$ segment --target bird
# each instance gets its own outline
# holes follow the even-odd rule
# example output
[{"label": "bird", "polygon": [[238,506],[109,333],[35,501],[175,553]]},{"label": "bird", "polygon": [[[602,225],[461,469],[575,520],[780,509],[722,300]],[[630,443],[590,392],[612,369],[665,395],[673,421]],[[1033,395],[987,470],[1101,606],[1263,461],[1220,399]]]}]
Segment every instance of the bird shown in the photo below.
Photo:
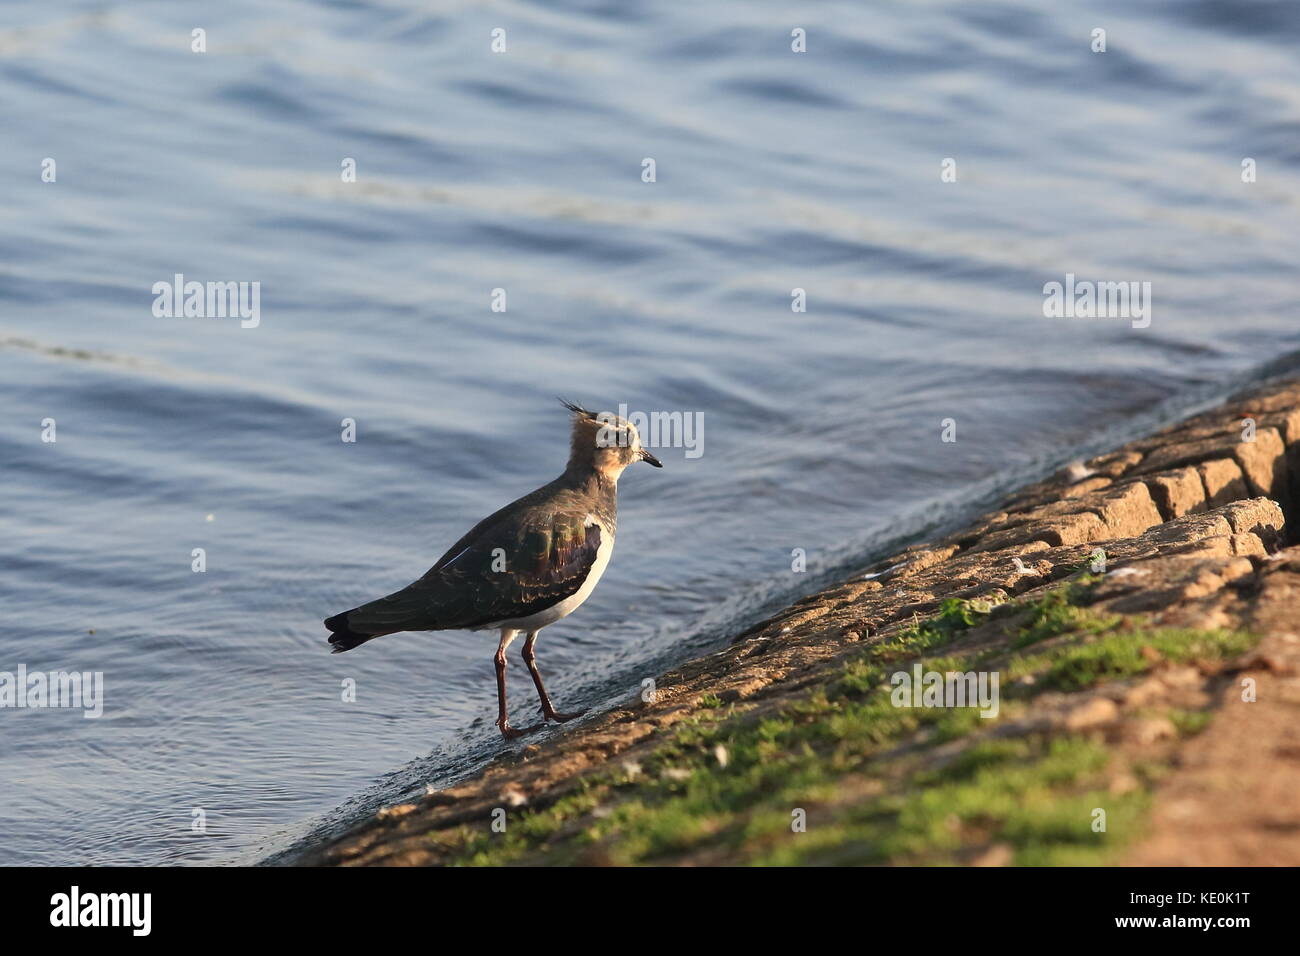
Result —
[{"label": "bird", "polygon": [[[452,545],[422,577],[402,589],[324,620],[332,653],[343,653],[381,636],[407,631],[496,630],[500,636],[494,659],[498,697],[497,727],[507,740],[539,729],[548,721],[565,722],[583,714],[558,712],[547,692],[537,665],[534,647],[539,631],[571,614],[588,599],[609,564],[615,541],[618,481],[625,468],[639,460],[661,469],[662,462],[643,446],[635,424],[617,415],[593,412],[561,398],[561,403],[572,415],[569,458],[562,475],[486,517]],[[536,688],[544,721],[526,728],[512,728],[507,715],[506,681],[507,649],[520,633],[526,634],[522,655]]]}]

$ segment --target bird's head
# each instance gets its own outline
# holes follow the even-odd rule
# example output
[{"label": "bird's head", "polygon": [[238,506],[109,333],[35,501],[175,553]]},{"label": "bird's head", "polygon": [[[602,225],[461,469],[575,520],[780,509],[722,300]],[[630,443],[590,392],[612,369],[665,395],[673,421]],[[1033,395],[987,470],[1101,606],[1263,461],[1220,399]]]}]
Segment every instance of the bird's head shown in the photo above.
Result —
[{"label": "bird's head", "polygon": [[644,461],[656,467],[662,467],[662,463],[642,445],[639,433],[635,426],[626,419],[610,413],[594,413],[569,402],[561,400],[563,405],[573,413],[573,421],[569,467],[581,471],[595,471],[608,480],[616,481],[626,467],[637,461]]}]

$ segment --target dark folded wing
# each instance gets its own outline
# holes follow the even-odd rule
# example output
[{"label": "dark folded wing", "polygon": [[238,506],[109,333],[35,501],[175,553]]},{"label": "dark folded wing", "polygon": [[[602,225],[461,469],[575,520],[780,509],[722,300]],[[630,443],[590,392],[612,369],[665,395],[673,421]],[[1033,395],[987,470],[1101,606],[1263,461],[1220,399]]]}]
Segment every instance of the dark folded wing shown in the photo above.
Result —
[{"label": "dark folded wing", "polygon": [[397,631],[472,628],[529,615],[545,609],[577,592],[595,563],[602,539],[602,528],[584,514],[535,512],[521,520],[504,520],[484,528],[467,541],[462,538],[460,552],[444,556],[425,576],[406,588],[347,613],[347,624],[355,631],[372,635]]}]

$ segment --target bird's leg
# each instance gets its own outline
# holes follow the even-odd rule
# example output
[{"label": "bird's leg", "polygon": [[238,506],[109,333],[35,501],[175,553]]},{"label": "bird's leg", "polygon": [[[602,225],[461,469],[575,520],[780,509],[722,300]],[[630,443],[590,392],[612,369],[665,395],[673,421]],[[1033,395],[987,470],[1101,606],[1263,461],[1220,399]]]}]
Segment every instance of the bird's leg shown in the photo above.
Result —
[{"label": "bird's leg", "polygon": [[506,650],[518,633],[516,629],[502,628],[499,645],[494,659],[495,664],[499,702],[499,716],[496,724],[504,737],[511,739],[540,728],[541,724],[523,729],[517,729],[510,726],[507,714],[506,691]]},{"label": "bird's leg", "polygon": [[585,711],[569,713],[563,713],[556,711],[546,690],[539,670],[536,663],[534,646],[538,631],[532,631],[528,633],[523,649],[522,655],[533,679],[540,699],[542,712],[545,719],[563,722],[582,715]]}]

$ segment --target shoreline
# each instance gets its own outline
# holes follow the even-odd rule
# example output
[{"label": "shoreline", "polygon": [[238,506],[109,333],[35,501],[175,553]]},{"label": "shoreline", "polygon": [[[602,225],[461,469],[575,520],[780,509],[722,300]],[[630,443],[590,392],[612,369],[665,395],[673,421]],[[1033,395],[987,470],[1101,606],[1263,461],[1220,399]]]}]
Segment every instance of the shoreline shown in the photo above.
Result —
[{"label": "shoreline", "polygon": [[[417,801],[385,808],[335,838],[276,860],[291,865],[522,863],[1124,863],[1300,863],[1300,746],[1290,731],[1300,713],[1300,638],[1289,629],[1300,608],[1300,481],[1300,379],[1284,377],[1240,392],[1228,401],[1018,490],[966,528],[876,561],[742,631],[726,647],[653,677],[654,690],[536,744],[508,745],[482,771]],[[889,700],[891,679],[918,669],[1000,675],[1001,712],[988,720],[970,708],[904,708]],[[1084,803],[1111,810],[1108,829],[1080,817]],[[1259,759],[1226,767],[1227,758],[1247,752]],[[1255,420],[1251,441],[1244,441],[1244,418]],[[1235,700],[1248,681],[1256,700]]]}]

